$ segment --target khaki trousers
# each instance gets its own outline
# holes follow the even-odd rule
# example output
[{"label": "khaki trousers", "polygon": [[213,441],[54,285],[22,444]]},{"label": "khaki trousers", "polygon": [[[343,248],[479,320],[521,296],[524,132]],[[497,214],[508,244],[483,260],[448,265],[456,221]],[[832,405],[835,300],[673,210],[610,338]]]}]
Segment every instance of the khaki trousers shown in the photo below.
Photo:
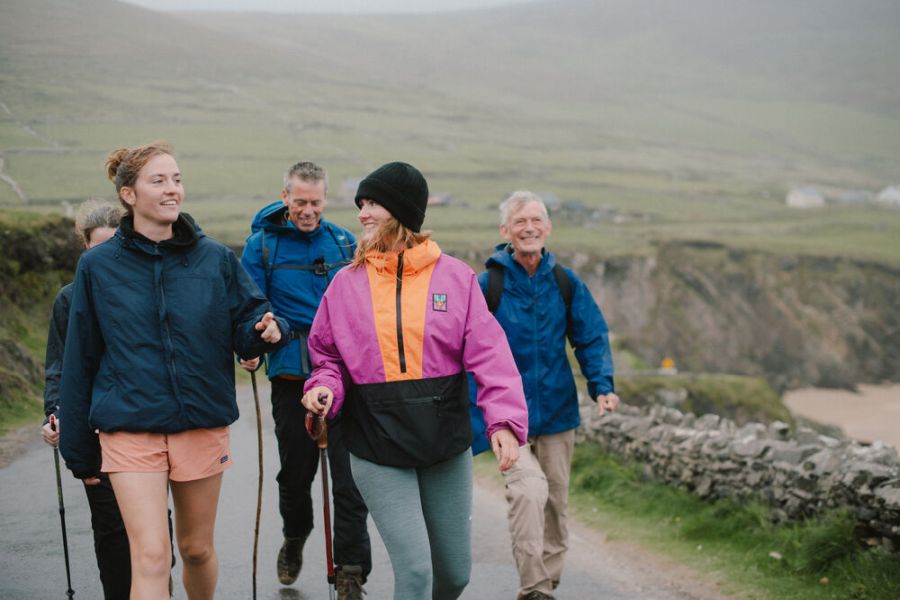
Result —
[{"label": "khaki trousers", "polygon": [[520,578],[519,600],[536,590],[551,595],[555,583],[559,582],[568,545],[567,515],[568,489],[574,440],[574,429],[555,434],[530,437],[527,444],[521,447],[518,462],[504,474],[508,507],[508,520],[513,552]]}]

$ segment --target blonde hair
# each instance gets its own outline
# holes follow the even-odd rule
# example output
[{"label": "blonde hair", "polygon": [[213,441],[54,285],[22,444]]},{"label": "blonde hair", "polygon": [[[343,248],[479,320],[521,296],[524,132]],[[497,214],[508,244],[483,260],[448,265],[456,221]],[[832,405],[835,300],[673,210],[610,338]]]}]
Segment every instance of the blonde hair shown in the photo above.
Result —
[{"label": "blonde hair", "polygon": [[432,235],[432,231],[415,232],[405,226],[395,218],[390,217],[367,239],[359,241],[351,266],[357,268],[364,266],[366,261],[366,254],[372,251],[383,253],[393,252],[399,246],[406,248],[411,248],[429,239]]},{"label": "blonde hair", "polygon": [[79,205],[75,217],[75,231],[86,247],[90,243],[91,235],[94,230],[103,227],[118,228],[123,213],[120,208],[109,202],[94,198],[90,198]]},{"label": "blonde hair", "polygon": [[[110,153],[106,160],[107,178],[115,184],[117,196],[122,187],[133,187],[136,182],[139,172],[150,159],[160,154],[173,155],[174,149],[170,143],[163,141],[157,141],[132,148],[120,148]],[[132,210],[131,206],[124,202],[119,195],[120,201],[130,215]]]}]

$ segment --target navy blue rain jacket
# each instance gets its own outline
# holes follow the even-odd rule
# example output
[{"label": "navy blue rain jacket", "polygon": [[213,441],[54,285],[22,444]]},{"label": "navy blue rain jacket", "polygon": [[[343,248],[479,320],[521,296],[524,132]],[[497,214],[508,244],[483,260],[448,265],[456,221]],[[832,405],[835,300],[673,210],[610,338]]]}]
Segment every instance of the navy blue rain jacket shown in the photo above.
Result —
[{"label": "navy blue rain jacket", "polygon": [[[276,313],[288,320],[292,331],[291,343],[267,356],[267,374],[270,379],[282,375],[307,378],[310,372],[307,345],[307,336],[322,297],[334,274],[351,260],[356,249],[356,240],[350,232],[321,218],[317,230],[308,233],[298,230],[287,217],[287,209],[280,199],[261,209],[254,218],[240,262],[272,304]],[[263,246],[268,248],[267,262],[263,257]]]},{"label": "navy blue rain jacket", "polygon": [[[533,278],[513,257],[507,244],[500,244],[485,266],[499,265],[504,269],[503,290],[495,316],[505,331],[523,382],[529,416],[529,436],[548,435],[576,428],[580,423],[576,385],[566,352],[566,335],[572,344],[591,398],[614,391],[614,369],[606,321],[584,282],[571,269],[563,268],[572,284],[571,322],[567,323],[565,303],[552,271],[556,261],[555,255],[545,250],[540,264]],[[470,385],[471,412],[473,428],[473,452],[477,454],[489,448],[481,412],[474,404],[476,389]],[[488,272],[482,272],[477,279],[483,292],[488,288]]]},{"label": "navy blue rain jacket", "polygon": [[228,248],[204,235],[189,216],[183,213],[173,226],[174,238],[156,244],[134,231],[132,218],[125,217],[111,240],[85,252],[78,263],[72,296],[63,362],[60,401],[60,448],[68,467],[80,479],[98,473],[100,465],[99,441],[93,430],[108,432],[123,430],[173,433],[191,429],[226,426],[237,420],[233,352],[248,359],[286,343],[288,328],[284,319],[278,319],[283,341],[276,345],[267,344],[253,327],[271,307]]}]

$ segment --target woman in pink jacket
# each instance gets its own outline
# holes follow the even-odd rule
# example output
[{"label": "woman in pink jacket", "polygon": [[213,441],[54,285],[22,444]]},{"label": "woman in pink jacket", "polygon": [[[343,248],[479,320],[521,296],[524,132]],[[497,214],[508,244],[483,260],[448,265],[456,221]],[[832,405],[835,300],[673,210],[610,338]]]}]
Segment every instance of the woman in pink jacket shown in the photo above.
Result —
[{"label": "woman in pink jacket", "polygon": [[315,414],[341,415],[354,478],[390,555],[395,577],[395,600],[456,599],[468,583],[471,569],[471,525],[472,481],[466,372],[472,372],[478,385],[478,402],[487,422],[487,434],[502,471],[514,464],[527,433],[527,413],[521,380],[503,331],[488,310],[472,269],[460,261],[443,254],[428,232],[420,233],[429,194],[424,176],[412,165],[396,162],[381,166],[362,181],[355,196],[364,230],[353,263],[337,274],[322,299],[309,336],[309,349],[314,369],[304,388],[303,406]]}]

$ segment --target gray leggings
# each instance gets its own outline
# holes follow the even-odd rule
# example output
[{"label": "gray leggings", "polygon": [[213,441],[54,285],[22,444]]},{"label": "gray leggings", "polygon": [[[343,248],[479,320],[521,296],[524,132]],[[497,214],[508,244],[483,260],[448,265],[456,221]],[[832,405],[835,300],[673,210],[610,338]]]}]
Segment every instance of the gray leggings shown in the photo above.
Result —
[{"label": "gray leggings", "polygon": [[455,457],[428,468],[399,468],[375,464],[350,454],[351,469],[354,480],[367,505],[391,559],[395,581],[394,600],[452,600],[459,597],[468,583],[471,569],[472,456],[468,449]]}]

